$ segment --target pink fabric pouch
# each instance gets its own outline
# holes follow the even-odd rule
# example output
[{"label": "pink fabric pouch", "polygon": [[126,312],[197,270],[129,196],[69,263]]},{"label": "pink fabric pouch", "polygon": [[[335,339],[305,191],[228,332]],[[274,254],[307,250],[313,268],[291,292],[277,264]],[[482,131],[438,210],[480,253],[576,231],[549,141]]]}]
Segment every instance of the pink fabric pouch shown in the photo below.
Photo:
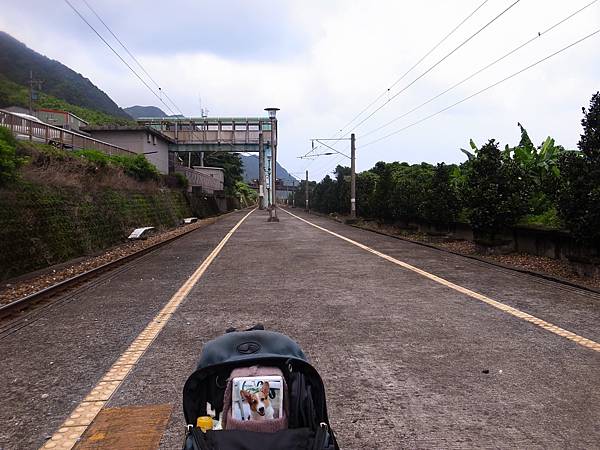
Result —
[{"label": "pink fabric pouch", "polygon": [[[283,429],[287,429],[287,413],[288,405],[287,396],[288,392],[286,383],[281,370],[275,367],[268,367],[252,366],[250,367],[237,368],[232,371],[227,384],[224,397],[224,404],[222,426],[224,430],[242,430],[258,432],[275,432]],[[283,402],[282,417],[274,419],[257,421],[255,420],[241,420],[237,419],[232,416],[232,379],[238,377],[255,377],[257,376],[281,376],[283,381]]]}]

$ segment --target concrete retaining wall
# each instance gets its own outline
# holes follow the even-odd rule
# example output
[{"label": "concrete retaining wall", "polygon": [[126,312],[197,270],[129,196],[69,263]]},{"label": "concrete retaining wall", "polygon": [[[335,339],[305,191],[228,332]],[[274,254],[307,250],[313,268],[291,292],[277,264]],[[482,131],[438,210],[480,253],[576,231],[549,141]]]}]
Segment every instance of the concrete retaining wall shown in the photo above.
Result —
[{"label": "concrete retaining wall", "polygon": [[[504,243],[501,250],[522,252],[534,255],[579,262],[583,264],[595,264],[599,250],[577,243],[567,231],[557,230],[550,230],[524,226],[516,226],[510,232],[499,237]],[[423,223],[410,222],[408,223],[397,223],[399,227],[419,230],[420,232],[437,234],[444,231],[452,238],[474,241],[474,234],[470,225],[465,223],[454,223],[446,230],[441,230],[429,224]]]},{"label": "concrete retaining wall", "polygon": [[0,280],[2,280],[81,256],[95,253],[125,240],[133,228],[147,226],[168,228],[176,226],[182,218],[192,215],[190,206],[182,192],[167,190],[140,192],[105,189],[86,191],[76,188],[23,183],[10,189],[0,190],[0,241]]}]

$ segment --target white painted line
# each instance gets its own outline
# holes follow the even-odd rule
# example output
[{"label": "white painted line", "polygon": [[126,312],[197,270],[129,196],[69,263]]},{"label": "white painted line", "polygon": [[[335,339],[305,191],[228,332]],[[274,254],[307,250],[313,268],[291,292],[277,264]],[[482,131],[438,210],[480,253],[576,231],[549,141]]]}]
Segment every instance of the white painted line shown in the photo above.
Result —
[{"label": "white painted line", "polygon": [[517,309],[492,299],[486,296],[456,284],[385,254],[371,248],[365,245],[322,227],[300,217],[282,208],[279,209],[283,211],[299,220],[327,233],[356,246],[366,251],[376,255],[392,263],[423,276],[435,282],[473,298],[478,300],[506,313],[535,325],[559,336],[563,337],[584,347],[600,352],[600,343],[576,334]]},{"label": "white painted line", "polygon": [[72,449],[76,444],[100,411],[113,395],[141,357],[150,346],[155,338],[165,326],[177,308],[182,302],[223,248],[232,235],[255,209],[247,214],[234,226],[172,297],[169,301],[123,353],[97,384],[93,387],[85,398],[75,409],[49,440],[43,445],[41,449]]}]

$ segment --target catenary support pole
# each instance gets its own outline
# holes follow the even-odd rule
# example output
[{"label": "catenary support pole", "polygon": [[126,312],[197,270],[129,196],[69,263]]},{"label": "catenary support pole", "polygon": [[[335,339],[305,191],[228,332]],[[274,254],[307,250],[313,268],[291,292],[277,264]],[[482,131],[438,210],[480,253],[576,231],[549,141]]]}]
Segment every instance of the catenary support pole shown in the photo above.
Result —
[{"label": "catenary support pole", "polygon": [[272,202],[271,204],[269,222],[279,222],[279,219],[277,215],[277,192],[276,185],[277,175],[276,171],[277,159],[277,120],[275,117],[271,117],[271,167],[271,192]]},{"label": "catenary support pole", "polygon": [[351,219],[356,219],[356,189],[355,156],[355,135],[353,132],[351,135]]},{"label": "catenary support pole", "polygon": [[264,139],[263,134],[261,131],[259,134],[259,172],[258,176],[259,198],[259,209],[264,210],[265,206],[264,204],[265,190],[265,162],[264,143]]},{"label": "catenary support pole", "polygon": [[306,212],[309,212],[309,177],[308,170],[306,170],[305,189],[305,208]]}]

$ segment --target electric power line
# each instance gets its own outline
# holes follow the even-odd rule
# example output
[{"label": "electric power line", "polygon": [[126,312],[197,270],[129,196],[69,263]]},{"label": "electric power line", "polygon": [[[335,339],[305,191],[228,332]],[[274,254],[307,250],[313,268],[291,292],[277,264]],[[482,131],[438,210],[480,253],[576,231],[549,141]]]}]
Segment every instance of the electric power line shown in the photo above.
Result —
[{"label": "electric power line", "polygon": [[598,2],[600,0],[594,0],[543,31],[538,33],[533,37],[497,59],[476,71],[467,77],[421,104],[384,124],[360,136],[363,138],[370,135],[380,130],[385,128],[399,120],[409,115],[423,107],[473,78],[479,74],[505,59],[546,34],[572,18],[592,5]]},{"label": "electric power line", "polygon": [[[485,0],[471,12],[436,44],[427,52],[412,66],[398,78],[384,91],[348,122],[337,132],[331,137],[334,138],[353,122],[382,98],[395,86],[411,72],[453,34],[468,20],[490,0]],[[303,156],[305,157],[316,150],[316,148],[314,148]]]},{"label": "electric power line", "polygon": [[456,47],[451,51],[431,66],[424,72],[396,93],[385,102],[373,111],[350,130],[343,135],[344,136],[355,130],[402,93],[404,92],[440,64],[457,51],[501,17],[521,1],[520,0],[516,0],[500,13]]},{"label": "electric power line", "polygon": [[427,52],[412,66],[398,78],[384,91],[340,129],[341,132],[389,92],[394,87],[401,81],[411,72],[432,53],[453,34],[468,20],[490,0],[485,0],[478,6],[466,17],[448,33]]},{"label": "electric power line", "polygon": [[551,58],[588,39],[599,33],[600,33],[600,28],[553,53],[498,81],[452,104],[438,111],[393,132],[365,144],[357,148],[363,148],[374,144],[399,133],[407,129],[417,125],[469,100],[470,99],[495,87],[546,61]]},{"label": "electric power line", "polygon": [[89,22],[79,11],[78,9],[73,6],[69,0],[64,0],[68,5],[94,32],[110,49],[131,71],[150,91],[171,113],[175,114],[172,108],[167,105],[145,80],[132,68],[130,64],[126,62],[123,58]]},{"label": "electric power line", "polygon": [[[369,119],[380,110],[426,75],[457,51],[473,39],[520,2],[520,0],[515,0],[515,1],[489,21],[451,51],[431,66],[424,72],[408,84],[373,111],[362,120],[349,131],[341,135],[339,140],[355,130]],[[341,158],[337,160],[336,164],[340,162]]]},{"label": "electric power line", "polygon": [[87,0],[82,0],[90,10],[109,32],[113,37],[121,46],[138,66],[154,84],[170,103],[183,115],[181,108],[172,100],[155,80],[147,71],[134,55],[130,51],[127,47],[116,35],[112,30],[105,22],[88,2]]}]

